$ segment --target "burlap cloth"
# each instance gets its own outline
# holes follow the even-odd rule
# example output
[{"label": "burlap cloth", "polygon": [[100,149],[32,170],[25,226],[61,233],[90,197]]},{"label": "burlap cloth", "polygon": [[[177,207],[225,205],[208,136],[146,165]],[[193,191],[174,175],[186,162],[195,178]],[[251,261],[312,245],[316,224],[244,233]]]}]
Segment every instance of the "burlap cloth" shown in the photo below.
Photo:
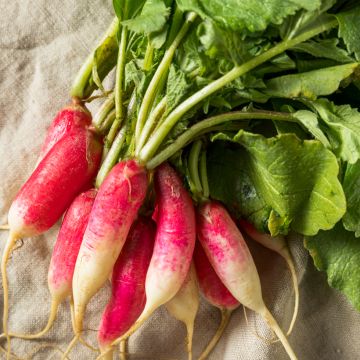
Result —
[{"label": "burlap cloth", "polygon": [[[11,1],[0,0],[0,138],[0,221],[5,224],[7,210],[18,189],[33,169],[46,129],[56,112],[69,101],[68,92],[73,76],[112,18],[112,6],[110,1],[94,0],[70,1],[59,0]],[[305,360],[360,359],[360,316],[342,295],[328,287],[325,276],[315,270],[311,260],[303,249],[301,238],[291,239],[291,249],[294,255],[300,283],[300,308],[298,321],[290,341],[299,358]],[[58,229],[58,224],[43,236],[25,239],[23,247],[14,253],[9,263],[8,274],[10,285],[10,312],[9,329],[19,332],[35,332],[41,329],[47,321],[50,300],[47,285],[47,271],[51,253]],[[261,335],[270,336],[268,330],[260,318],[249,312],[249,326],[245,321],[243,311],[240,307],[234,312],[229,325],[210,359],[227,360],[242,359],[246,360],[263,359],[279,360],[288,359],[280,344],[268,345],[254,334],[256,327]],[[130,340],[129,352],[137,354],[129,359],[185,359],[184,341],[185,333],[184,326],[169,316],[164,308],[160,308],[148,322]],[[283,261],[279,257],[255,244],[249,243],[260,273],[265,300],[283,328],[287,326],[292,312],[293,301],[290,278]],[[47,341],[64,349],[72,337],[69,307],[67,302],[60,306],[57,320],[51,331],[40,341],[13,340],[12,345],[14,352],[23,357],[37,345]],[[219,322],[219,311],[203,301],[197,317],[194,339],[194,355],[198,354],[213,334]],[[86,316],[86,327],[96,330],[103,309],[109,296],[109,283],[90,302]],[[79,344],[71,354],[71,359],[94,359],[94,354]],[[61,356],[53,349],[46,349],[33,357],[37,359],[55,359]],[[88,330],[86,337],[90,343],[96,344],[96,333]],[[6,232],[1,232],[1,248],[7,236]]]}]

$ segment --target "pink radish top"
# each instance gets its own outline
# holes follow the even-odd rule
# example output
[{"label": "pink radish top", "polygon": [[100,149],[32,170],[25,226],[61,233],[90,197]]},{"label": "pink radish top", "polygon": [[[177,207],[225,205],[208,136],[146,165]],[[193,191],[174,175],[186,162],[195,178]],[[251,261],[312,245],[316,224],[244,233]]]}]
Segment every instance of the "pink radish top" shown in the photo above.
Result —
[{"label": "pink radish top", "polygon": [[19,191],[9,210],[8,220],[11,231],[20,237],[25,237],[37,235],[42,233],[49,229],[61,216],[71,203],[77,194],[85,188],[96,175],[101,159],[102,147],[100,142],[90,131],[86,130],[64,137],[56,143],[36,168],[32,174]]},{"label": "pink radish top", "polygon": [[104,284],[112,270],[126,239],[131,226],[137,216],[139,209],[145,198],[148,186],[147,170],[134,160],[127,160],[119,163],[112,169],[102,184],[99,190],[93,206],[75,267],[73,286],[73,291],[75,310],[76,331],[81,331],[83,315],[87,304],[91,298]]},{"label": "pink radish top", "polygon": [[202,293],[208,302],[213,305],[221,309],[225,309],[232,310],[239,306],[240,304],[232,295],[224,285],[211,265],[199,241],[197,241],[195,247],[194,253],[194,257],[193,257],[199,284]]},{"label": "pink radish top", "polygon": [[166,164],[162,164],[155,172],[154,178],[157,206],[157,230],[155,240],[154,252],[150,264],[146,282],[146,293],[149,300],[150,293],[153,296],[152,301],[160,305],[166,302],[177,293],[185,279],[190,267],[196,237],[195,228],[195,214],[192,201],[188,193],[184,187],[181,179],[173,168]]},{"label": "pink radish top", "polygon": [[50,291],[53,297],[61,301],[71,294],[72,286],[72,280],[76,261],[92,207],[97,193],[96,189],[90,189],[76,197],[67,211],[64,217],[53,251],[48,274],[48,282]]},{"label": "pink radish top", "polygon": [[59,111],[47,131],[46,137],[41,150],[38,161],[39,162],[45,157],[48,152],[54,145],[56,143],[65,136],[79,131],[84,130],[91,125],[91,116],[85,107],[78,105],[71,105]]},{"label": "pink radish top", "polygon": [[212,266],[222,282],[236,299],[248,308],[258,312],[262,311],[264,307],[259,276],[251,254],[243,237],[236,225],[223,205],[215,201],[209,201],[198,207],[197,220],[197,234],[201,244]]},{"label": "pink radish top", "polygon": [[145,293],[145,280],[153,249],[155,230],[155,223],[150,219],[140,217],[132,226],[125,244],[118,259],[116,261],[112,275],[112,295],[110,301],[106,307],[102,317],[98,334],[99,346],[103,349],[113,341],[125,333],[137,319],[144,308],[146,300]]}]

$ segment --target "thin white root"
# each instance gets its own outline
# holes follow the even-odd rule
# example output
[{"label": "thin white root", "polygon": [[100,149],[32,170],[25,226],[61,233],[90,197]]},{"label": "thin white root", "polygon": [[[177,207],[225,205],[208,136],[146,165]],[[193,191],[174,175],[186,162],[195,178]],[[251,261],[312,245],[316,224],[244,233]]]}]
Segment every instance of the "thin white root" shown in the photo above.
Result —
[{"label": "thin white root", "polygon": [[264,319],[268,324],[270,328],[274,331],[281,342],[290,359],[293,360],[297,360],[297,358],[292,348],[283,332],[274,318],[270,312],[265,306],[260,313]]},{"label": "thin white root", "polygon": [[292,319],[290,323],[289,328],[287,332],[288,337],[291,333],[294,327],[297,318],[299,306],[299,292],[298,281],[295,267],[294,262],[288,247],[285,247],[279,254],[283,257],[287,264],[291,274],[294,292],[294,307]]},{"label": "thin white root", "polygon": [[232,310],[222,309],[220,309],[221,313],[221,321],[219,326],[216,332],[213,337],[208,344],[199,357],[198,360],[205,360],[210,354],[213,350],[223,334],[223,333],[229,322],[232,312]]},{"label": "thin white root", "polygon": [[186,343],[187,346],[188,360],[192,360],[193,358],[192,346],[193,342],[194,324],[194,323],[190,324],[186,324],[187,332]]},{"label": "thin white root", "polygon": [[66,352],[63,352],[62,360],[65,360],[69,354],[72,350],[73,348],[79,340],[80,336],[80,334],[75,335],[74,337],[70,343],[65,351]]},{"label": "thin white root", "polygon": [[119,350],[120,360],[127,360],[126,352],[127,344],[127,339],[123,340],[122,340],[119,345]]},{"label": "thin white root", "polygon": [[29,354],[25,356],[24,360],[29,360],[33,359],[34,355],[36,354],[40,351],[45,348],[52,348],[56,350],[56,351],[60,353],[64,356],[63,358],[67,360],[71,360],[69,358],[64,352],[61,348],[53,344],[45,342],[45,343],[40,344],[33,349]]},{"label": "thin white root", "polygon": [[[11,358],[13,358],[17,360],[20,360],[20,358],[16,355],[14,353],[10,353]],[[0,347],[0,351],[5,354],[7,354],[7,350],[1,346]]]},{"label": "thin white root", "polygon": [[9,295],[8,288],[7,273],[6,268],[9,256],[13,248],[15,243],[19,238],[15,233],[10,232],[7,242],[6,242],[1,262],[1,270],[3,290],[3,327],[4,335],[7,340],[7,354],[6,358],[10,360],[11,348],[11,344],[10,337],[8,331],[8,323],[9,301]]},{"label": "thin white root", "polygon": [[[255,330],[250,329],[251,332],[259,339],[265,342],[266,344],[270,345],[274,343],[279,342],[280,340],[276,338],[274,331],[271,328],[272,333],[272,337],[269,339],[259,334],[257,328],[255,324]],[[245,306],[242,305],[244,314],[244,316],[247,326],[250,326],[248,319],[246,310]]]},{"label": "thin white root", "polygon": [[[9,336],[12,337],[24,339],[36,339],[41,337],[47,333],[49,331],[53,324],[56,317],[58,306],[58,302],[54,301],[51,304],[51,308],[49,317],[48,322],[44,329],[39,332],[35,334],[23,334],[9,332]],[[4,337],[6,333],[0,334],[0,338]]]},{"label": "thin white root", "polygon": [[[70,306],[71,320],[74,333],[76,333],[75,328],[75,323],[74,318],[75,320],[74,313],[74,304],[72,296],[70,299]],[[80,336],[79,337],[79,342],[92,351],[95,352],[99,353],[100,351],[101,350],[95,347],[94,347],[87,342]]]}]

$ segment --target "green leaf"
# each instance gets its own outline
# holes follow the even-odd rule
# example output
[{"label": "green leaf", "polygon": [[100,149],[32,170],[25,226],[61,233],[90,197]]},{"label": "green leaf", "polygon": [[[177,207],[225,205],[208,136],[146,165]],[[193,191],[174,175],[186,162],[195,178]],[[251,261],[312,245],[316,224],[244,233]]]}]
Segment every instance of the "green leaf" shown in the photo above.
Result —
[{"label": "green leaf", "polygon": [[355,232],[355,237],[360,237],[360,159],[354,164],[348,164],[346,169],[345,174],[343,181],[343,188],[346,196],[347,204],[347,210],[345,215],[343,218],[343,224],[346,230]]},{"label": "green leaf", "polygon": [[197,33],[201,44],[205,50],[206,55],[213,59],[223,58],[231,62],[230,69],[235,64],[240,64],[251,57],[249,51],[254,45],[253,41],[244,39],[239,33],[229,30],[225,30],[218,26],[213,21],[205,20],[198,26]]},{"label": "green leaf", "polygon": [[286,16],[293,14],[300,9],[313,10],[318,9],[322,1],[318,0],[257,0],[248,1],[230,0],[176,0],[181,10],[186,11],[194,11],[204,18],[210,18],[222,27],[234,30],[242,30],[245,28],[251,31],[262,31],[270,24],[280,24]]},{"label": "green leaf", "polygon": [[113,7],[116,15],[119,19],[121,21],[125,21],[123,20],[129,19],[137,15],[140,11],[144,4],[145,0],[113,0]]},{"label": "green leaf", "polygon": [[83,97],[87,97],[96,89],[102,86],[102,81],[108,74],[116,64],[117,60],[118,48],[118,43],[116,35],[106,37],[103,41],[97,48],[94,52],[94,58],[92,70],[88,80],[87,86],[84,90]]},{"label": "green leaf", "polygon": [[331,144],[333,152],[341,159],[350,163],[355,163],[360,157],[360,114],[357,109],[352,108],[348,105],[342,105],[338,106],[326,99],[319,99],[311,103],[313,108],[318,112],[319,116],[326,126],[323,126],[323,131],[326,132]]},{"label": "green leaf", "polygon": [[303,97],[312,99],[316,99],[318,96],[331,94],[339,88],[341,81],[348,78],[355,72],[359,65],[358,63],[352,63],[350,64],[341,65],[310,71],[305,73],[286,75],[274,78],[266,82],[266,88],[265,93],[274,97],[281,97],[290,98]]},{"label": "green leaf", "polygon": [[343,293],[357,310],[360,311],[360,243],[359,239],[355,238],[354,233],[346,231],[340,222],[331,231],[321,231],[317,236],[305,238],[305,246],[309,251],[318,270],[326,272],[329,285]]},{"label": "green leaf", "polygon": [[[331,229],[344,214],[346,209],[345,196],[338,178],[339,167],[335,156],[318,141],[314,140],[308,140],[302,141],[292,134],[283,134],[270,138],[240,130],[234,137],[219,133],[214,139],[232,141],[242,145],[247,151],[243,156],[249,170],[248,175],[252,181],[257,191],[267,204],[281,217],[290,221],[292,230],[305,235],[314,235],[320,230]],[[221,177],[226,177],[227,173],[221,172]],[[233,185],[231,191],[236,192]]]},{"label": "green leaf", "polygon": [[134,18],[128,20],[122,21],[122,25],[128,27],[132,31],[139,33],[149,34],[155,32],[160,32],[165,25],[170,14],[170,8],[166,6],[165,2],[162,0],[146,0],[144,5],[140,14]]},{"label": "green leaf", "polygon": [[332,38],[330,39],[325,39],[314,41],[316,40],[310,40],[306,42],[297,45],[291,48],[292,51],[299,52],[303,52],[311,55],[318,58],[325,58],[333,60],[341,63],[352,62],[353,60],[348,54],[345,50],[337,46],[340,41],[336,38]]},{"label": "green leaf", "polygon": [[359,22],[360,16],[360,6],[358,6],[345,12],[342,12],[335,15],[339,23],[339,35],[344,41],[348,49],[349,53],[354,53],[357,60],[360,61],[360,20]]},{"label": "green leaf", "polygon": [[293,114],[294,116],[317,140],[321,141],[324,146],[329,148],[330,146],[329,140],[327,138],[319,126],[319,122],[317,116],[313,112],[305,110],[299,110]]},{"label": "green leaf", "polygon": [[271,209],[265,202],[254,186],[254,184],[250,177],[245,156],[247,152],[242,148],[233,149],[225,146],[224,142],[216,142],[208,147],[207,156],[208,177],[211,197],[224,203],[228,208],[237,218],[241,217],[245,217],[255,225],[260,230],[264,232],[268,230],[267,222]]},{"label": "green leaf", "polygon": [[166,94],[166,112],[168,113],[182,101],[186,95],[188,95],[191,89],[191,85],[188,81],[185,73],[181,69],[177,69],[174,65],[171,65],[167,81]]}]

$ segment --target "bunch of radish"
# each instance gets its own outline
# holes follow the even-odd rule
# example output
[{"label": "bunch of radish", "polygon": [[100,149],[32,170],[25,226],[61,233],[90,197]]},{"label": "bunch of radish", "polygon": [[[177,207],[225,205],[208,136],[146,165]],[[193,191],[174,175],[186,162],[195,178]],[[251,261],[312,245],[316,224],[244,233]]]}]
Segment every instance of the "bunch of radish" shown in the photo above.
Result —
[{"label": "bunch of radish", "polygon": [[[205,97],[190,97],[186,106],[179,105],[157,124],[165,103],[157,100],[177,47],[197,17],[191,13],[185,15],[183,25],[166,50],[147,88],[136,116],[137,93],[135,88],[125,107],[125,87],[124,83],[127,33],[116,20],[111,24],[104,41],[108,41],[120,30],[120,42],[116,47],[117,65],[115,90],[108,97],[93,120],[85,106],[86,98],[95,86],[89,79],[89,59],[77,76],[72,90],[73,104],[60,111],[51,124],[35,168],[14,199],[8,214],[9,237],[2,255],[1,268],[4,303],[3,312],[3,335],[7,340],[7,357],[11,355],[11,337],[34,339],[43,336],[53,326],[59,304],[69,297],[72,307],[74,337],[63,355],[65,359],[82,336],[88,303],[111,277],[112,293],[101,320],[98,332],[99,358],[112,359],[115,346],[126,341],[161,305],[165,305],[169,313],[186,325],[187,333],[186,348],[189,360],[193,358],[192,348],[195,318],[199,307],[199,290],[208,302],[221,310],[222,318],[218,331],[198,359],[206,359],[223,332],[232,312],[241,304],[259,314],[276,334],[292,360],[296,357],[286,337],[263,301],[259,276],[250,252],[240,231],[224,206],[210,198],[206,172],[206,157],[203,143],[196,138],[225,120],[218,118],[200,121],[176,139],[169,142],[167,136],[182,115]],[[17,240],[37,236],[47,231],[64,215],[50,263],[48,281],[51,298],[51,307],[48,324],[37,334],[15,334],[8,329],[9,291],[6,267]],[[292,261],[284,240],[266,242],[268,235],[260,233],[243,221],[241,225],[251,237],[283,255],[288,262],[296,286],[296,279]],[[186,175],[178,172],[167,162],[171,157],[192,142]],[[290,332],[295,321],[298,303],[296,299],[294,315]]]}]

